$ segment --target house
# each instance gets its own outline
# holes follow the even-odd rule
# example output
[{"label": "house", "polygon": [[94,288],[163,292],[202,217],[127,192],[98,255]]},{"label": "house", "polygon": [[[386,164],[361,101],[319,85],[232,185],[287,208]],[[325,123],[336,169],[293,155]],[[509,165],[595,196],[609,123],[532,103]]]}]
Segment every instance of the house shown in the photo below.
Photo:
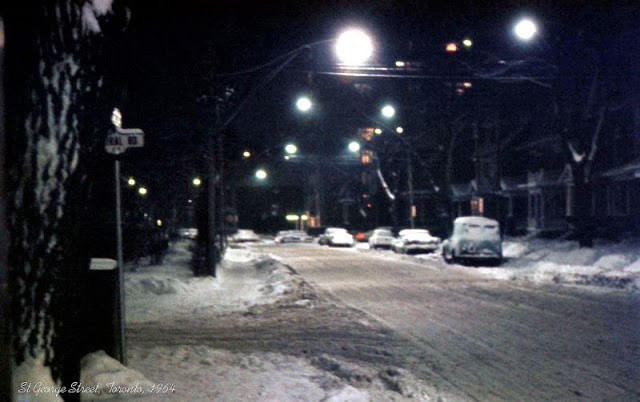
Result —
[{"label": "house", "polygon": [[553,171],[541,169],[535,172],[529,172],[526,178],[502,178],[498,189],[494,190],[487,186],[479,185],[473,179],[470,183],[453,184],[450,189],[451,199],[454,207],[453,216],[470,215],[480,215],[498,219],[507,233],[511,234],[527,232],[534,233],[566,231],[569,227],[567,216],[572,216],[573,194],[573,179],[570,166],[560,171]]},{"label": "house", "polygon": [[598,226],[612,232],[618,233],[628,231],[640,233],[640,210],[634,201],[640,199],[640,157],[618,168],[611,169],[595,176],[593,180],[594,186],[592,208],[592,213],[598,223]]}]

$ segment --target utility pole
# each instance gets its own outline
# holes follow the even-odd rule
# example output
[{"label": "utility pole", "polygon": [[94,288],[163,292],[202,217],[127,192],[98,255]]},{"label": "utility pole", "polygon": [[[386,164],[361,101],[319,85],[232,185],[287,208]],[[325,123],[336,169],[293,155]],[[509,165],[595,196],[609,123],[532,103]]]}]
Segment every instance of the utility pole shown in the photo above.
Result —
[{"label": "utility pole", "polygon": [[[211,276],[216,277],[216,266],[218,254],[216,247],[216,214],[217,210],[216,193],[216,156],[215,152],[216,136],[218,135],[217,128],[218,120],[216,115],[216,121],[214,124],[214,129],[207,141],[208,166],[207,191],[207,215],[208,219],[207,232],[206,257],[206,272]],[[216,105],[216,110],[219,108]]]},{"label": "utility pole", "polygon": [[408,189],[409,211],[409,216],[410,228],[415,228],[415,216],[414,218],[415,212],[414,200],[413,177],[413,170],[412,163],[411,150],[407,148],[407,183]]}]

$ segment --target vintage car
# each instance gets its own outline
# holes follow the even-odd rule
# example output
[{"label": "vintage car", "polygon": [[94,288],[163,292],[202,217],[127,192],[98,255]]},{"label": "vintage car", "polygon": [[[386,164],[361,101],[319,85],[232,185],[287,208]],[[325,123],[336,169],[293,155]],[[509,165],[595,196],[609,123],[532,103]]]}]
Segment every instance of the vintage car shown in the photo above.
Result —
[{"label": "vintage car", "polygon": [[236,233],[232,234],[228,239],[232,242],[238,243],[251,242],[256,242],[260,241],[260,237],[251,229],[238,229]]},{"label": "vintage car", "polygon": [[440,237],[432,236],[427,229],[404,229],[399,232],[397,238],[392,243],[392,250],[399,253],[422,252],[434,252],[440,245],[441,241]]},{"label": "vintage car", "polygon": [[451,236],[443,242],[442,249],[443,258],[448,262],[463,261],[485,261],[493,264],[498,265],[502,262],[502,241],[499,223],[495,220],[483,217],[475,216],[468,216],[464,217],[459,217],[455,219]]},{"label": "vintage car", "polygon": [[347,230],[343,228],[333,227],[328,227],[325,231],[319,238],[318,242],[320,245],[339,246],[345,246],[350,247],[355,245],[355,241],[353,236]]},{"label": "vintage car", "polygon": [[395,238],[391,230],[386,228],[378,228],[373,231],[369,237],[368,242],[370,249],[386,248],[390,249]]},{"label": "vintage car", "polygon": [[313,238],[305,232],[301,230],[282,230],[277,233],[275,239],[274,239],[276,243],[287,243],[308,242],[312,242]]}]

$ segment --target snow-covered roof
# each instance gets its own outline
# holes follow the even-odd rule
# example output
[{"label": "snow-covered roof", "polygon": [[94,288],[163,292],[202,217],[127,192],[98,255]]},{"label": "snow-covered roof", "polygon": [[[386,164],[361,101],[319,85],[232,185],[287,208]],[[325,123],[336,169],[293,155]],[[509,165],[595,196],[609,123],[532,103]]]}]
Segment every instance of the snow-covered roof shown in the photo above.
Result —
[{"label": "snow-covered roof", "polygon": [[529,172],[527,176],[527,187],[543,187],[563,185],[572,181],[573,181],[573,177],[570,166],[568,165],[562,170],[549,170],[541,169],[535,172]]},{"label": "snow-covered roof", "polygon": [[467,224],[488,225],[498,225],[498,222],[496,220],[480,216],[462,216],[464,217],[459,217],[455,219],[454,224]]},{"label": "snow-covered roof", "polygon": [[597,174],[597,178],[604,178],[618,180],[640,180],[640,158],[637,159],[626,164],[622,166],[608,170],[598,175]]}]

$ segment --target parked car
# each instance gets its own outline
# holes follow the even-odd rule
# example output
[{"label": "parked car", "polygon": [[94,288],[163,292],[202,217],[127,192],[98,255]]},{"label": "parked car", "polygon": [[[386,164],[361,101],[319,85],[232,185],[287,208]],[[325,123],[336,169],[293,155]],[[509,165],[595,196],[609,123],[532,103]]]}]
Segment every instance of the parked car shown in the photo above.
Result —
[{"label": "parked car", "polygon": [[314,239],[304,231],[298,230],[282,230],[277,233],[275,238],[275,242],[280,243],[285,243],[306,242],[310,242]]},{"label": "parked car", "polygon": [[198,234],[198,229],[196,228],[182,228],[178,229],[178,237],[182,239],[188,239],[192,240],[197,238]]},{"label": "parked car", "polygon": [[238,243],[241,242],[256,242],[260,240],[260,238],[253,230],[249,229],[238,229],[236,233],[232,234],[229,238],[230,241]]},{"label": "parked car", "polygon": [[453,262],[458,260],[475,261],[487,261],[499,265],[502,261],[502,241],[499,223],[495,220],[483,217],[473,216],[464,216],[455,219],[451,236],[443,242],[442,254],[446,262]]},{"label": "parked car", "polygon": [[387,248],[387,249],[391,248],[392,244],[395,239],[394,235],[390,229],[382,228],[377,228],[379,229],[374,229],[368,241],[370,249]]},{"label": "parked car", "polygon": [[442,240],[436,236],[432,236],[427,229],[403,229],[398,233],[398,237],[392,242],[392,250],[399,253],[420,252],[432,252],[438,249]]},{"label": "parked car", "polygon": [[330,227],[325,230],[325,231],[319,238],[318,242],[320,245],[339,246],[348,246],[350,247],[355,245],[355,241],[353,236],[344,228]]}]

